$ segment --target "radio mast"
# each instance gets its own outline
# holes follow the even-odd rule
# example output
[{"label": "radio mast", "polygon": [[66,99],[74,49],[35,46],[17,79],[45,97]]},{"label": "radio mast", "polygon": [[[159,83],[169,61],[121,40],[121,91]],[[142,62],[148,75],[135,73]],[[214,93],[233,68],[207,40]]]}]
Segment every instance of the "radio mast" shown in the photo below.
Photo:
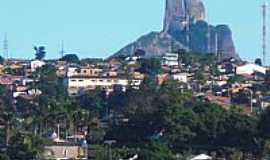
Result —
[{"label": "radio mast", "polygon": [[262,49],[263,61],[264,65],[266,64],[267,48],[267,41],[266,43],[267,39],[267,11],[268,5],[266,0],[264,0],[262,7],[262,14],[263,20],[262,35]]},{"label": "radio mast", "polygon": [[8,59],[9,59],[9,55],[8,42],[7,34],[5,34],[3,44],[3,50],[4,54],[3,52],[5,58]]}]

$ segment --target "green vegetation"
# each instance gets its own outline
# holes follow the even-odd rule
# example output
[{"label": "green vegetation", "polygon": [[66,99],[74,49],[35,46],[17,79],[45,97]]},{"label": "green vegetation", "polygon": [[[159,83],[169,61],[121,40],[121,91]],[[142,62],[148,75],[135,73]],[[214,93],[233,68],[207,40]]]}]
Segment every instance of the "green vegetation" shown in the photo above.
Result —
[{"label": "green vegetation", "polygon": [[[261,159],[270,155],[270,126],[270,109],[267,110],[260,115],[248,115],[233,107],[225,109],[220,106],[195,97],[190,91],[180,90],[178,84],[172,79],[161,85],[157,85],[155,76],[162,72],[160,60],[156,59],[140,60],[138,70],[147,75],[139,90],[129,88],[124,92],[116,86],[113,93],[108,95],[101,89],[97,89],[76,97],[69,97],[63,85],[63,79],[57,77],[56,68],[50,64],[45,65],[34,73],[35,82],[31,87],[42,92],[41,96],[36,94],[32,100],[18,98],[15,105],[7,88],[0,85],[0,124],[4,127],[0,130],[1,144],[7,144],[8,150],[0,155],[0,159],[42,159],[45,145],[52,143],[47,139],[56,129],[59,124],[61,130],[60,134],[62,137],[80,132],[87,132],[87,142],[97,146],[96,160],[108,159],[107,150],[103,140],[116,140],[116,144],[112,148],[112,156],[117,157],[127,157],[131,155],[138,154],[141,160],[164,160],[185,159],[191,155],[202,151],[214,153],[220,157],[231,159],[238,159],[247,154],[252,154]],[[187,65],[192,64],[199,64],[194,78],[200,81],[204,81],[206,76],[202,74],[205,67],[210,66],[209,72],[219,74],[214,64],[215,56],[207,55],[196,56],[184,53],[181,57],[181,61]],[[67,56],[66,61],[75,62],[72,57]],[[233,77],[230,82],[240,81],[237,77]]]},{"label": "green vegetation", "polygon": [[65,54],[67,55],[63,55],[65,56],[60,59],[61,61],[65,61],[69,63],[79,63],[80,60],[79,59],[77,55],[75,54]]},{"label": "green vegetation", "polygon": [[46,50],[44,46],[36,46],[34,47],[35,53],[35,57],[37,60],[41,60],[45,58],[46,54]]},{"label": "green vegetation", "polygon": [[262,66],[262,60],[259,58],[257,58],[254,63],[260,66]]}]

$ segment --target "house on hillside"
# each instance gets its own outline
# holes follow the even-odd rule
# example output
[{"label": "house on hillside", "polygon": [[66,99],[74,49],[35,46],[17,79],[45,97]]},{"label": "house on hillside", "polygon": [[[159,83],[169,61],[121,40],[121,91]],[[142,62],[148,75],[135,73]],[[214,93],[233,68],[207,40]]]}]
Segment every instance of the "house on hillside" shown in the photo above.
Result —
[{"label": "house on hillside", "polygon": [[54,160],[62,160],[73,159],[84,160],[88,159],[88,152],[86,144],[85,147],[82,145],[70,144],[66,144],[62,143],[64,144],[58,144],[47,146],[45,146],[45,151],[44,155],[45,159]]},{"label": "house on hillside", "polygon": [[177,73],[172,75],[173,79],[179,82],[187,83],[188,81],[188,74],[186,73]]},{"label": "house on hillside", "polygon": [[239,75],[252,75],[257,72],[262,74],[266,75],[266,73],[267,69],[265,67],[261,66],[251,63],[249,63],[236,67],[236,74]]},{"label": "house on hillside", "polygon": [[197,156],[196,156],[189,160],[212,160],[212,157],[209,156],[205,154],[201,154]]},{"label": "house on hillside", "polygon": [[178,54],[174,53],[166,53],[162,58],[162,65],[165,66],[175,66],[179,65],[178,59],[179,60]]},{"label": "house on hillside", "polygon": [[115,76],[73,76],[67,77],[64,81],[64,83],[67,88],[70,95],[79,95],[84,92],[88,90],[93,90],[97,88],[101,88],[104,89],[109,92],[113,91],[114,86],[121,86],[124,92],[128,86],[131,86],[136,89],[137,88],[139,87],[143,80],[144,79],[129,79],[128,77],[122,76],[117,76],[119,75]]},{"label": "house on hillside", "polygon": [[36,71],[36,69],[40,68],[46,64],[44,61],[38,60],[34,60],[30,62],[31,71],[34,72]]}]

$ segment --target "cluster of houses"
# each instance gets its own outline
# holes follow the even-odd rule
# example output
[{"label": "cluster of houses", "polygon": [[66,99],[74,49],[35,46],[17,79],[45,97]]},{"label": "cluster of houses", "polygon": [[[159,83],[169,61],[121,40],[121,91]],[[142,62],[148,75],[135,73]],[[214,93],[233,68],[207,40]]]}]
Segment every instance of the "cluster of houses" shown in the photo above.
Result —
[{"label": "cluster of houses", "polygon": [[[47,63],[53,64],[57,70],[57,75],[63,79],[63,83],[66,87],[68,92],[71,96],[77,96],[82,94],[89,90],[94,90],[98,88],[104,89],[109,93],[113,91],[114,87],[118,86],[122,88],[122,90],[126,90],[129,86],[133,88],[138,89],[144,78],[144,74],[135,71],[127,74],[122,72],[119,68],[121,65],[120,61],[113,60],[101,62],[94,65],[86,64],[88,65],[82,65],[70,63],[63,61],[59,61],[47,62],[40,60],[32,60],[10,59],[0,66],[0,85],[10,86],[12,88],[12,92],[13,98],[21,97],[28,98],[42,94],[42,93],[38,88],[34,88],[32,84],[38,81],[38,77],[35,77],[34,74],[38,68],[40,68]],[[130,63],[133,62],[129,60]]]},{"label": "cluster of houses", "polygon": [[[144,79],[144,74],[136,71],[125,73],[121,68],[122,63],[115,59],[104,61],[103,60],[94,64],[86,64],[84,65],[55,60],[54,61],[32,60],[10,59],[0,66],[0,85],[7,86],[15,108],[19,98],[26,100],[32,101],[35,97],[43,94],[41,89],[39,89],[37,85],[40,80],[40,74],[38,69],[48,64],[54,66],[56,70],[56,74],[65,86],[70,96],[79,96],[89,91],[99,89],[105,90],[108,95],[113,92],[116,87],[122,89],[124,92],[129,86],[135,89],[139,89],[140,85]],[[89,154],[91,151],[91,146],[86,143],[86,134],[78,135],[74,135],[69,137],[61,138],[58,130],[58,133],[52,133],[51,139],[54,143],[51,145],[45,147],[46,150],[45,155],[49,159],[87,159],[94,154]],[[133,59],[127,59],[126,62],[131,66],[136,64],[137,59]]]},{"label": "cluster of houses", "polygon": [[[156,78],[159,85],[170,79],[172,79],[179,83],[179,90],[189,90],[193,92],[195,97],[202,97],[204,100],[220,104],[222,107],[227,108],[233,104],[242,107],[247,114],[256,113],[270,105],[270,92],[268,92],[268,88],[270,80],[269,68],[252,63],[244,62],[233,58],[229,58],[218,61],[214,64],[202,65],[198,63],[190,64],[186,64],[180,60],[179,55],[174,53],[167,53],[160,59],[161,63],[162,71]],[[138,71],[140,56],[129,56],[124,59],[112,58],[108,60],[104,60],[91,64],[78,64],[55,60],[53,61],[31,60],[12,59],[8,60],[2,65],[0,65],[0,85],[9,86],[13,98],[15,103],[17,98],[23,98],[27,100],[31,100],[36,96],[41,95],[42,91],[32,85],[40,79],[34,75],[38,68],[42,67],[48,63],[54,65],[56,69],[56,75],[61,78],[70,96],[79,96],[90,90],[101,89],[105,90],[108,95],[117,87],[121,88],[123,92],[129,87],[139,89],[141,84],[145,78],[144,74]],[[53,159],[82,159],[88,156],[85,149],[86,143],[82,136],[80,143],[72,143],[72,137],[68,140],[61,140],[58,134],[53,133],[52,138],[56,145],[48,146],[46,154]],[[211,73],[214,66],[217,74]],[[202,76],[197,76],[198,72]],[[125,69],[128,65],[128,70]],[[77,137],[76,140],[81,139]]]},{"label": "cluster of houses", "polygon": [[[240,60],[234,58],[230,58],[215,61],[214,64],[203,65],[194,63],[189,65],[182,63],[181,59],[179,59],[178,54],[168,53],[163,56],[162,61],[162,67],[168,71],[158,77],[161,83],[169,77],[177,81],[181,84],[181,89],[191,90],[195,96],[199,96],[205,98],[205,100],[219,104],[225,108],[227,108],[232,105],[240,106],[247,114],[251,114],[253,112],[257,113],[264,109],[270,105],[270,92],[268,92],[269,88],[269,82],[270,70],[268,67],[262,66],[258,64],[248,62],[244,62]],[[196,73],[198,72],[202,75],[201,79],[196,78]],[[216,74],[212,74],[213,67],[216,71]]]},{"label": "cluster of houses", "polygon": [[113,65],[107,64],[109,65],[105,67],[81,66],[69,66],[67,69],[66,76],[64,81],[65,87],[66,85],[69,93],[69,94],[74,96],[82,94],[86,91],[89,90],[93,90],[97,88],[105,89],[108,93],[112,92],[115,86],[120,86],[124,92],[126,90],[128,86],[130,86],[134,88],[139,88],[140,85],[144,78],[144,75],[138,72],[133,72],[132,75],[128,75],[123,73],[119,73],[116,69],[117,67]]},{"label": "cluster of houses", "polygon": [[[136,56],[131,56],[121,60],[115,58],[105,61],[101,61],[97,63],[84,65],[70,63],[63,61],[54,61],[47,62],[39,60],[19,60],[13,59],[6,61],[4,65],[0,65],[0,84],[10,86],[12,90],[12,94],[13,98],[22,97],[28,99],[43,93],[38,88],[34,88],[32,84],[39,80],[33,75],[38,67],[39,68],[43,66],[47,63],[53,64],[57,70],[57,75],[63,79],[63,83],[71,96],[77,96],[82,94],[89,90],[94,90],[98,88],[106,90],[108,94],[113,91],[116,86],[120,86],[124,92],[129,87],[139,89],[140,85],[144,79],[145,75],[136,70],[140,57]],[[270,96],[265,90],[268,86],[269,76],[269,68],[252,63],[244,62],[231,58],[216,62],[215,67],[219,74],[214,76],[211,72],[211,64],[204,66],[198,63],[190,64],[185,64],[179,60],[179,55],[174,53],[167,53],[161,58],[162,69],[162,73],[157,76],[157,81],[161,84],[170,78],[174,79],[181,84],[181,88],[184,89],[190,90],[196,95],[203,95],[210,100],[223,104],[228,102],[227,106],[234,102],[234,96],[243,92],[247,92],[249,98],[252,90],[252,102],[257,103],[253,106],[259,105],[264,108],[268,106],[269,102]],[[196,74],[199,70],[204,79],[200,79],[196,78]],[[126,63],[124,65],[129,66],[129,70],[127,72],[124,68],[122,63]],[[248,103],[249,107],[254,103]]]}]

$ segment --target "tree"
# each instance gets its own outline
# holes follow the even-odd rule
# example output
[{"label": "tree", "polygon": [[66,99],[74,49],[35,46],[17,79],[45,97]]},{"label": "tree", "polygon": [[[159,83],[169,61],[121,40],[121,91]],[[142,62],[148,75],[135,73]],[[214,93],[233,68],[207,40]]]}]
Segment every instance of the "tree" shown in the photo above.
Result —
[{"label": "tree", "polygon": [[114,92],[109,96],[108,101],[108,106],[110,110],[118,111],[120,114],[122,110],[123,112],[124,106],[126,106],[127,98],[127,97],[123,91],[122,88],[122,86],[114,86]]},{"label": "tree", "polygon": [[270,124],[269,126],[270,120],[270,109],[268,108],[260,115],[259,124],[258,126],[259,130],[260,139],[257,139],[258,143],[260,147],[259,153],[260,157],[269,156],[270,154],[270,134],[269,136],[270,128]]},{"label": "tree", "polygon": [[255,65],[256,64],[260,66],[264,65],[262,64],[262,60],[259,58],[258,57],[255,61]]},{"label": "tree", "polygon": [[0,58],[0,64],[2,64],[3,65],[5,61],[5,60],[1,55]]},{"label": "tree", "polygon": [[[258,149],[258,145],[256,143],[256,139],[258,132],[258,120],[256,117],[252,117],[244,114],[240,112],[238,112],[232,111],[234,112],[229,112],[225,118],[224,129],[224,134],[221,134],[219,145],[225,147],[232,147],[236,149],[243,149],[247,151],[253,152],[257,150]],[[230,137],[231,138],[226,138],[226,137]]]},{"label": "tree", "polygon": [[181,67],[181,64],[183,60],[184,55],[186,54],[186,50],[184,49],[179,49],[178,51],[177,49],[178,59],[178,67]]},{"label": "tree", "polygon": [[31,160],[29,159],[40,159],[44,150],[44,145],[47,143],[42,138],[31,135],[21,134],[23,133],[17,133],[11,140],[11,144],[8,148],[7,152],[10,159]]},{"label": "tree", "polygon": [[216,104],[202,103],[197,103],[193,109],[193,110],[196,114],[198,119],[198,123],[196,131],[200,136],[197,136],[196,139],[197,143],[200,144],[216,145],[219,137],[221,135],[225,133],[224,125],[226,114],[225,110],[220,106]]},{"label": "tree", "polygon": [[[36,73],[40,75],[38,76],[40,81],[38,82],[36,87],[38,87],[42,92],[42,96],[48,96],[49,99],[52,100],[56,99],[58,101],[61,99],[66,99],[67,95],[67,92],[65,87],[64,86],[61,78],[57,77],[56,70],[55,66],[54,66],[50,64],[47,64],[37,70]],[[47,104],[47,102],[44,103]]]},{"label": "tree", "polygon": [[36,46],[34,47],[35,53],[35,59],[40,60],[44,59],[46,55],[46,50],[44,46]]},{"label": "tree", "polygon": [[161,69],[161,64],[160,59],[154,58],[150,58],[152,59],[142,59],[141,62],[141,66],[140,71],[143,73],[150,75],[155,75],[160,73]]},{"label": "tree", "polygon": [[200,82],[204,83],[206,79],[206,78],[203,73],[203,71],[199,70],[195,72],[194,79]]},{"label": "tree", "polygon": [[96,117],[98,117],[103,114],[102,113],[106,112],[106,110],[107,102],[105,93],[102,90],[98,89],[94,91],[89,91],[84,94],[85,95],[80,96],[78,100],[79,100],[79,104],[81,107],[82,108],[86,109],[90,111],[96,115]]},{"label": "tree", "polygon": [[95,65],[100,62],[103,62],[103,59],[99,58],[83,58],[85,59],[81,59],[80,62],[81,65]]},{"label": "tree", "polygon": [[144,50],[140,49],[137,49],[134,54],[135,56],[139,56],[142,57],[146,55],[144,54],[146,54]]},{"label": "tree", "polygon": [[9,160],[11,159],[7,156],[9,155],[4,154],[0,154],[0,160]]},{"label": "tree", "polygon": [[244,81],[243,77],[239,76],[240,75],[237,75],[230,77],[228,81],[229,84],[233,84],[237,82],[239,83],[244,82]]},{"label": "tree", "polygon": [[65,61],[69,63],[79,63],[80,60],[79,59],[77,55],[75,54],[67,54],[59,60],[64,61]]},{"label": "tree", "polygon": [[174,155],[167,145],[159,142],[151,142],[147,144],[143,148],[142,153],[138,156],[142,156],[138,158],[140,159],[145,160],[175,160]]}]

